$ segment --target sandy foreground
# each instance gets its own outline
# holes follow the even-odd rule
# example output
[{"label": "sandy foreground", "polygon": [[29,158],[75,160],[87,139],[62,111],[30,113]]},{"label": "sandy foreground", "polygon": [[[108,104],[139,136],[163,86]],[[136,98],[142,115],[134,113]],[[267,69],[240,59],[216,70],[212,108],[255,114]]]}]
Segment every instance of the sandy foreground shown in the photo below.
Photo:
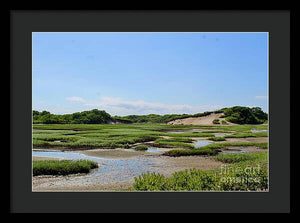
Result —
[{"label": "sandy foreground", "polygon": [[168,176],[175,172],[191,168],[206,170],[214,169],[220,167],[224,164],[208,157],[191,156],[185,157],[173,157],[161,156],[160,154],[138,155],[132,156],[132,152],[127,152],[129,156],[126,158],[117,158],[124,155],[124,151],[113,151],[112,154],[108,154],[108,151],[84,151],[85,154],[101,157],[100,156],[112,157],[114,158],[99,164],[99,168],[88,174],[77,174],[66,176],[36,176],[32,178],[32,190],[35,191],[121,191],[131,189],[134,182],[134,177],[136,177],[146,170],[152,172],[163,174]]}]

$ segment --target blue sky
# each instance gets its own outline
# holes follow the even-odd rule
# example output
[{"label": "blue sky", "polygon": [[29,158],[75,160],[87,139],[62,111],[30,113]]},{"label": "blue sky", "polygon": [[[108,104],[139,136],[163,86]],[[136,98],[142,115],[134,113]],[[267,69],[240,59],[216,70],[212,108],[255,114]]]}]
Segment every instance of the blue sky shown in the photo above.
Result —
[{"label": "blue sky", "polygon": [[237,105],[252,107],[256,106],[261,107],[264,111],[268,111],[268,33],[263,33],[33,33],[33,109],[39,111],[46,110],[56,114],[63,114],[94,109],[104,110],[113,115],[146,114],[180,114],[184,113],[191,114]]}]

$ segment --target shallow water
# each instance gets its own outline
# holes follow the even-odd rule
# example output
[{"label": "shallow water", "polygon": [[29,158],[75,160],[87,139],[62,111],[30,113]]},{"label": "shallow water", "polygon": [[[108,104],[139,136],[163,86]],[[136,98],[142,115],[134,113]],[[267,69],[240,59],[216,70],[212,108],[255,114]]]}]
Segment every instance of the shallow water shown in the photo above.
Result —
[{"label": "shallow water", "polygon": [[181,131],[169,131],[168,133],[180,134],[185,133],[187,132]]},{"label": "shallow water", "polygon": [[147,151],[145,152],[154,153],[161,153],[163,152],[156,149],[158,148],[152,147],[148,147]]},{"label": "shallow water", "polygon": [[76,160],[81,159],[87,159],[92,160],[97,159],[97,157],[93,157],[87,156],[86,155],[72,152],[68,152],[52,151],[32,151],[32,155],[35,156],[43,157],[60,158]]},{"label": "shallow water", "polygon": [[251,130],[253,133],[263,132],[267,132],[269,130],[256,130],[255,128]]},{"label": "shallow water", "polygon": [[223,151],[221,152],[225,154],[232,153],[247,153],[247,151],[243,150],[239,150],[241,151]]},{"label": "shallow water", "polygon": [[200,139],[198,140],[197,141],[195,145],[196,148],[202,147],[207,145],[212,143],[206,140]]},{"label": "shallow water", "polygon": [[[115,159],[103,158],[95,157],[73,152],[66,152],[54,151],[56,152],[33,151],[32,154],[33,156],[46,157],[59,158],[75,160],[84,159],[95,161],[99,164],[99,168],[93,171],[85,177],[91,177],[91,181],[95,182],[96,181],[101,182],[105,181],[109,182],[127,180],[133,178],[133,176],[139,175],[148,171],[151,172],[151,167],[154,161],[150,158],[144,159],[146,158],[126,159]],[[150,151],[154,152],[156,148],[151,148]]]},{"label": "shallow water", "polygon": [[229,134],[224,133],[214,133],[215,137],[222,137]]}]

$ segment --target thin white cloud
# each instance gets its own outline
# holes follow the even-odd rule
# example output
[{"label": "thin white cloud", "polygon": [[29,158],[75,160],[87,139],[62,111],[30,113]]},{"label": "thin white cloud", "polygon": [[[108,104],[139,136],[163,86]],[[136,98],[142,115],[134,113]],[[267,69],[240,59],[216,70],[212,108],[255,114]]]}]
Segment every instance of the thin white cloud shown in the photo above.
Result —
[{"label": "thin white cloud", "polygon": [[74,96],[72,97],[67,97],[66,100],[76,102],[85,102],[85,100],[83,98]]},{"label": "thin white cloud", "polygon": [[255,96],[255,99],[265,100],[269,97],[266,96]]},{"label": "thin white cloud", "polygon": [[148,102],[140,100],[138,101],[134,101],[124,100],[120,98],[110,97],[101,97],[99,101],[95,102],[88,102],[83,104],[86,106],[92,108],[97,108],[102,110],[106,110],[109,113],[113,115],[121,115],[144,114],[162,114],[160,115],[167,114],[193,114],[208,111],[216,110],[222,107],[218,105],[213,105],[193,106],[185,104],[181,105],[168,104],[155,102]]}]

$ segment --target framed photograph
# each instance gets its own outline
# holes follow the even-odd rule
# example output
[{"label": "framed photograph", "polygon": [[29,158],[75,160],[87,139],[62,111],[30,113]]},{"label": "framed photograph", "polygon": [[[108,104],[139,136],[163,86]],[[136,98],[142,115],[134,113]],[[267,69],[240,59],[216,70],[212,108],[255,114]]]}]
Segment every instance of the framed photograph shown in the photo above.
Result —
[{"label": "framed photograph", "polygon": [[290,207],[290,11],[127,11],[11,11],[11,84],[12,88],[11,119],[11,212],[90,213],[259,213],[265,212],[289,213]]}]

